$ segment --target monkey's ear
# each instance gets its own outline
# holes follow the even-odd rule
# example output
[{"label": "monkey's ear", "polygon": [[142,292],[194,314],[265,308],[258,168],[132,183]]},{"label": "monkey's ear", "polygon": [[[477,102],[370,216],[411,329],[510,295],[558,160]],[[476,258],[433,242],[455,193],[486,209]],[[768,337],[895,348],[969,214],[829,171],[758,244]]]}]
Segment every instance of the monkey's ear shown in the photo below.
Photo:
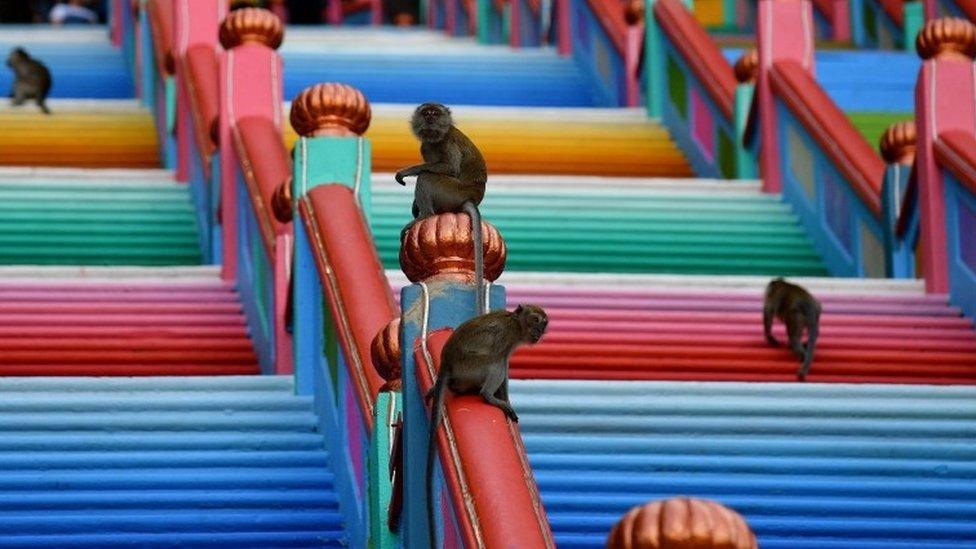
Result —
[{"label": "monkey's ear", "polygon": [[519,304],[516,308],[514,312],[516,314],[520,314],[523,312],[523,308],[521,304]]}]

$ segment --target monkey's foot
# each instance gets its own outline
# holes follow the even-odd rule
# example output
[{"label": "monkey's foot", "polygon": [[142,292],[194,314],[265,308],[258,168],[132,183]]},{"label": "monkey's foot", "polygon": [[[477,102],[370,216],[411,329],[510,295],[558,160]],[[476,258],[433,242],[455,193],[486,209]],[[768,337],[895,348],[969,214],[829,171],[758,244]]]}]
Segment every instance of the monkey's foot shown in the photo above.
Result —
[{"label": "monkey's foot", "polygon": [[766,340],[769,345],[775,346],[779,346],[781,344],[780,343],[775,337],[771,336],[766,336]]}]

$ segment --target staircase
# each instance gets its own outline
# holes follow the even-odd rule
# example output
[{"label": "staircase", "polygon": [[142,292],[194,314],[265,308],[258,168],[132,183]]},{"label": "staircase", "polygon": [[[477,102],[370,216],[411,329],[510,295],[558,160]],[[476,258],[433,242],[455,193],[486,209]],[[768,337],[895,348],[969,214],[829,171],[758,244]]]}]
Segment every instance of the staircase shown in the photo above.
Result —
[{"label": "staircase", "polygon": [[275,376],[211,377],[143,377],[139,378],[46,377],[0,378],[0,533],[5,548],[52,547],[192,546],[196,547],[335,547],[347,544],[327,455],[310,397],[295,396],[291,378]]},{"label": "staircase", "polygon": [[631,507],[655,499],[681,495],[716,499],[744,514],[763,549],[944,549],[976,546],[976,389],[969,387],[817,384],[566,381],[512,381],[511,398],[520,416],[519,426],[559,548],[603,548],[609,528]]},{"label": "staircase", "polygon": [[55,170],[1,169],[0,174],[0,265],[137,265],[154,266],[199,264],[200,256],[194,209],[190,199],[187,185],[174,182],[171,172],[144,170]]},{"label": "staircase", "polygon": [[565,107],[580,106],[602,106],[599,97],[572,58],[560,56],[552,49],[513,50],[506,45],[491,46],[477,45],[473,39],[450,38],[446,33],[416,29],[340,29],[318,28],[314,30],[289,31],[281,52],[284,59],[285,96],[292,98],[308,85],[331,81],[342,82],[359,88],[372,103],[421,103],[432,101],[455,105],[504,105]]},{"label": "staircase", "polygon": [[[726,182],[691,179],[619,179],[558,176],[494,176],[489,178],[487,196],[480,209],[485,219],[497,226],[506,239],[508,250],[506,271],[541,271],[627,273],[690,273],[796,275],[825,275],[827,271],[788,204],[781,203],[778,196],[760,193],[757,181]],[[373,231],[381,257],[388,269],[398,267],[399,231],[409,221],[412,192],[392,182],[392,175],[377,174],[373,187]]]}]

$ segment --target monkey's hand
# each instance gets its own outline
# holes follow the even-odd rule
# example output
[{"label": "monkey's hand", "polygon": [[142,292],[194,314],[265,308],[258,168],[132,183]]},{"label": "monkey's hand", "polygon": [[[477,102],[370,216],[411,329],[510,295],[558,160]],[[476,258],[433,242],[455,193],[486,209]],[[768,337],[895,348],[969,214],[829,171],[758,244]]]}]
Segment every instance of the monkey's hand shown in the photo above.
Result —
[{"label": "monkey's hand", "polygon": [[400,185],[405,186],[406,186],[406,182],[404,178],[406,177],[404,171],[398,171],[395,175],[395,179]]}]

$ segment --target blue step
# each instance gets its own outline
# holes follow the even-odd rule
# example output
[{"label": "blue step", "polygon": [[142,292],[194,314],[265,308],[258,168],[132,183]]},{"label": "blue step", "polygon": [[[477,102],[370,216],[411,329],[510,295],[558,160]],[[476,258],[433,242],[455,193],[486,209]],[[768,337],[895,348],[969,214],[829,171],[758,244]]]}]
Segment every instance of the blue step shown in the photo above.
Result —
[{"label": "blue step", "polygon": [[0,378],[0,536],[3,547],[124,547],[128,546],[337,547],[349,544],[327,453],[311,398],[295,396],[291,377],[256,376],[174,377],[162,378]]},{"label": "blue step", "polygon": [[629,508],[652,500],[682,495],[718,500],[741,513],[756,532],[761,548],[917,548],[976,547],[976,402],[976,387],[927,386],[574,381],[513,381],[510,388],[529,458],[559,547],[603,548],[609,530]]},{"label": "blue step", "polygon": [[[901,113],[914,111],[914,89],[921,63],[914,51],[854,50],[827,50],[817,52],[815,56],[815,71],[817,80],[842,111],[850,112],[890,112]],[[741,55],[743,50],[736,48],[723,49],[724,56],[733,64]]]},{"label": "blue step", "polygon": [[[5,58],[10,49],[23,46],[31,56],[42,61],[51,71],[53,83],[49,98],[61,98],[122,99],[134,97],[135,91],[133,81],[121,50],[113,47],[109,41],[107,27],[70,28],[41,25],[35,26],[3,25],[0,31],[0,50]],[[5,65],[0,72],[0,87],[5,101],[12,82],[12,73]]]}]

